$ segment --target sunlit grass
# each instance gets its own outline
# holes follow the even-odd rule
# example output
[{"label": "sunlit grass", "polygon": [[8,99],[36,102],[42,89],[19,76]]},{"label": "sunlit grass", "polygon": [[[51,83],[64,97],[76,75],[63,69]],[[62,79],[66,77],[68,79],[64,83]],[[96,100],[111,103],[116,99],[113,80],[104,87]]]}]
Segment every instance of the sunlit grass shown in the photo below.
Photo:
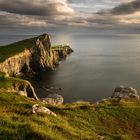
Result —
[{"label": "sunlit grass", "polygon": [[79,102],[57,106],[52,106],[48,105],[46,106],[57,114],[56,117],[43,114],[37,115],[31,113],[32,105],[36,103],[43,104],[39,101],[35,101],[26,97],[20,96],[14,93],[9,93],[0,91],[0,139],[6,140],[7,139],[20,139],[24,140],[31,139],[39,140],[54,139],[58,140],[62,139],[73,139],[71,140],[80,139],[95,139],[98,135],[103,136],[108,140],[133,140],[138,139],[140,136],[140,101],[130,101],[122,100],[120,105],[113,105],[113,100],[107,101],[111,103],[104,103],[100,105],[96,105],[85,102]]},{"label": "sunlit grass", "polygon": [[[2,62],[6,60],[6,59],[22,52],[27,49],[29,49],[33,47],[34,47],[35,43],[35,40],[36,42],[37,38],[40,38],[41,40],[41,36],[37,37],[35,37],[33,38],[27,39],[13,43],[8,45],[0,46],[0,62]],[[56,46],[52,46],[51,49],[55,51],[60,50],[65,50],[65,48],[69,46],[65,45],[54,45]]]},{"label": "sunlit grass", "polygon": [[32,38],[24,40],[18,42],[3,46],[0,47],[0,62],[2,62],[8,58],[14,55],[19,54],[19,53],[25,51],[23,50],[28,49],[32,47],[33,47],[34,43],[36,39],[36,37],[34,38]]}]

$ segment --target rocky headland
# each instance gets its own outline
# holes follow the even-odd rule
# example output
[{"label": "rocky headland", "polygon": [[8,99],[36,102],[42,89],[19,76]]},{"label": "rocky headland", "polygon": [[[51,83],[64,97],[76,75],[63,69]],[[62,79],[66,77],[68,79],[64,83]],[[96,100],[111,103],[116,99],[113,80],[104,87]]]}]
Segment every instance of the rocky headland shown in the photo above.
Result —
[{"label": "rocky headland", "polygon": [[[69,45],[63,45],[51,46],[51,43],[50,38],[48,34],[44,34],[33,38],[23,40],[9,45],[3,46],[0,47],[0,71],[1,73],[5,73],[3,77],[3,81],[6,78],[7,82],[10,77],[16,77],[21,75],[28,74],[38,73],[42,71],[54,70],[57,64],[58,65],[60,60],[64,58],[73,51],[70,47]],[[16,84],[15,81],[8,88],[8,89],[12,89],[11,91],[19,92],[20,94],[33,98],[37,99],[37,97],[32,86],[29,82],[24,80],[21,85],[21,79],[17,80],[19,78],[16,78]]]},{"label": "rocky headland", "polygon": [[[74,51],[67,45],[62,46],[62,45],[55,46],[51,46],[50,38],[48,34],[44,34],[30,39],[28,39],[11,44],[6,46],[0,47],[0,71],[3,72],[4,72],[10,76],[15,76],[21,74],[32,72],[38,72],[48,70],[53,70],[55,67],[59,62],[62,59],[72,52]],[[11,52],[9,52],[10,50],[8,49],[11,49]]]}]

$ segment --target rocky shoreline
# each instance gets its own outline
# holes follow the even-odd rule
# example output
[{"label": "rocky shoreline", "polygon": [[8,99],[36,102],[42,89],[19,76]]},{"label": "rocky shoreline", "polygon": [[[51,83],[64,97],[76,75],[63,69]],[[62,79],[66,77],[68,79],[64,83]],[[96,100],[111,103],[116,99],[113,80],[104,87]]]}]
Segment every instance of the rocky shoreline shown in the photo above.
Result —
[{"label": "rocky shoreline", "polygon": [[[115,105],[119,105],[122,99],[123,100],[132,100],[132,101],[136,100],[140,100],[140,96],[137,91],[137,90],[131,87],[126,87],[122,85],[117,87],[116,87],[113,92],[111,96],[111,97],[104,99],[102,99],[98,101],[95,103],[94,104],[94,105],[98,105],[104,103],[105,103],[113,99],[114,99],[114,105],[117,104]],[[64,99],[61,95],[55,94],[50,94],[45,98],[43,98],[40,100],[45,106],[46,104],[51,105],[59,105],[63,104]],[[37,113],[39,112],[40,114],[40,112],[50,114],[52,114],[44,109],[43,111],[44,106],[40,106],[39,108],[38,106],[38,112],[36,112]],[[54,115],[54,111],[53,114],[51,115]],[[34,111],[34,106],[33,109]]]}]

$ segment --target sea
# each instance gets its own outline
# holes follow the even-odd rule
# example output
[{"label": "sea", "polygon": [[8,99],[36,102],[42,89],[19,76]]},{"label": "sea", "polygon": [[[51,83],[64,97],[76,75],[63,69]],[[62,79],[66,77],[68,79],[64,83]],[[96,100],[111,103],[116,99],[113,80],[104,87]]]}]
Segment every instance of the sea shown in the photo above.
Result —
[{"label": "sea", "polygon": [[[30,81],[35,88],[37,95],[41,98],[45,98],[48,94],[52,93],[61,94],[64,98],[64,102],[67,103],[78,101],[84,101],[95,102],[101,99],[110,97],[115,87],[120,86],[118,85],[130,86],[134,88],[140,93],[140,35],[138,34],[83,34],[55,34],[51,33],[51,39],[52,45],[63,44],[69,44],[74,51],[74,53],[70,54],[66,59],[62,60],[59,66],[53,71],[43,72],[37,75],[30,79]],[[5,45],[17,41],[35,36],[36,35],[0,35],[0,45]]]}]

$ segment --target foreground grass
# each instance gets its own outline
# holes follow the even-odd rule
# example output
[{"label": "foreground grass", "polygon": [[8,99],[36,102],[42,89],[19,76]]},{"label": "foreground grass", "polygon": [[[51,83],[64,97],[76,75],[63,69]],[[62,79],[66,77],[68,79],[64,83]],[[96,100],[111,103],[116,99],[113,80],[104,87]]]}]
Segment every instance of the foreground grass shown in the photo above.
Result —
[{"label": "foreground grass", "polygon": [[104,136],[108,140],[140,140],[140,101],[126,101],[122,100],[118,106],[113,99],[104,103],[98,105],[94,105],[86,102],[79,102],[57,106],[46,106],[57,114],[57,117],[52,116],[43,114],[39,114],[39,115],[31,113],[32,107],[33,104],[37,103],[41,104],[41,102],[32,100],[25,97],[20,96],[15,93],[11,93],[0,91],[0,140],[9,140],[7,139],[14,140],[63,140],[67,139],[74,140],[87,139],[92,140],[96,140],[98,136]]}]

